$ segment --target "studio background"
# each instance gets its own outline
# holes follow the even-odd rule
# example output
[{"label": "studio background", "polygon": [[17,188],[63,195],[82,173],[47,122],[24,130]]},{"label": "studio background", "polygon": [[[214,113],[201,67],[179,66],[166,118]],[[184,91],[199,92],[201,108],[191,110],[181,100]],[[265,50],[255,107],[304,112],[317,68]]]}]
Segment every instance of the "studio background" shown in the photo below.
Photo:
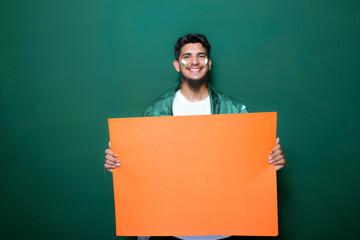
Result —
[{"label": "studio background", "polygon": [[79,0],[73,1],[14,0],[0,2],[0,72],[1,110],[0,225],[1,239],[116,239],[111,173],[104,173],[104,153],[108,140],[107,117],[139,117],[147,105],[160,94],[178,84],[180,78],[173,68],[173,48],[178,37],[195,32],[205,34],[212,45],[212,84],[218,89],[242,101],[251,112],[278,111],[278,132],[287,160],[287,166],[278,173],[279,219],[279,239],[355,239],[359,237],[358,217],[360,213],[359,169],[360,141],[359,115],[360,103],[358,96],[360,71],[360,2],[355,0],[328,1],[300,0],[243,0],[239,1],[219,0],[180,1],[170,0]]}]

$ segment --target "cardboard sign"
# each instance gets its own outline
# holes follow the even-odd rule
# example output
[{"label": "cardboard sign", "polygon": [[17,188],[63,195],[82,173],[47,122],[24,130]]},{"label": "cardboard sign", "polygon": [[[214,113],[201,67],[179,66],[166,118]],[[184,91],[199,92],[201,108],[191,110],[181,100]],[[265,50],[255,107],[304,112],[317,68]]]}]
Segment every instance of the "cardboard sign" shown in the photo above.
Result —
[{"label": "cardboard sign", "polygon": [[203,235],[229,235],[274,236],[278,235],[276,179],[276,167],[268,163],[268,158],[276,140],[276,113],[250,113],[248,114],[230,114],[195,116],[156,117],[109,119],[110,139],[113,152],[117,154],[121,164],[113,173],[116,223],[116,235],[121,236],[180,236]]}]

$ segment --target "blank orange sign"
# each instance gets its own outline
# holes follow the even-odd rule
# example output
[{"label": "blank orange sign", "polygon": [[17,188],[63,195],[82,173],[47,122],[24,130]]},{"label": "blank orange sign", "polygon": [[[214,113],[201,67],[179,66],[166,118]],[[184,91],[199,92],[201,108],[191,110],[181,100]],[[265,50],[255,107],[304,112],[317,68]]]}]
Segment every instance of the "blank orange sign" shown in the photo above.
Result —
[{"label": "blank orange sign", "polygon": [[249,114],[233,114],[198,116],[156,117],[109,119],[110,138],[113,152],[117,154],[122,165],[113,171],[116,224],[116,236],[178,236],[201,235],[231,235],[276,236],[278,232],[277,213],[276,168],[268,163],[271,149],[275,146],[277,113],[251,113]]}]

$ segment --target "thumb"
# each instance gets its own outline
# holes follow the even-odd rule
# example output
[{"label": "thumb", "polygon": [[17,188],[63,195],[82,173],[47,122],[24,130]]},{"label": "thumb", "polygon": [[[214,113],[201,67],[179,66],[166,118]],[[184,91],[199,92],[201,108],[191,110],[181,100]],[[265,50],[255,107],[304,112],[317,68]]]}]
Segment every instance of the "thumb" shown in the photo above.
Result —
[{"label": "thumb", "polygon": [[[279,144],[280,140],[279,136],[278,138],[277,136],[276,143],[277,144]],[[109,141],[109,143],[110,143],[110,142]]]},{"label": "thumb", "polygon": [[110,140],[108,144],[109,148],[111,148],[111,144]]}]

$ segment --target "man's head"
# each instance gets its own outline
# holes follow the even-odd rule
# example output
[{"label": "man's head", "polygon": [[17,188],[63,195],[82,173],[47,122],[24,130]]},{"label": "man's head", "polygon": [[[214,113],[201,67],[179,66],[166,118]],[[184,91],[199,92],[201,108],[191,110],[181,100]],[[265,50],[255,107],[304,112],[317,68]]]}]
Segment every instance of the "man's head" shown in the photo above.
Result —
[{"label": "man's head", "polygon": [[211,47],[208,41],[204,35],[200,34],[188,34],[184,36],[179,38],[175,46],[174,52],[176,61],[179,61],[179,57],[182,47],[187,44],[192,43],[200,43],[205,49],[209,59],[210,57],[210,55]]},{"label": "man's head", "polygon": [[201,86],[207,82],[208,71],[211,70],[211,61],[209,58],[211,47],[205,36],[198,34],[188,34],[183,37],[179,38],[175,47],[175,57],[176,59],[173,64],[176,70],[181,73],[182,81],[187,83],[192,90],[198,91]]}]

